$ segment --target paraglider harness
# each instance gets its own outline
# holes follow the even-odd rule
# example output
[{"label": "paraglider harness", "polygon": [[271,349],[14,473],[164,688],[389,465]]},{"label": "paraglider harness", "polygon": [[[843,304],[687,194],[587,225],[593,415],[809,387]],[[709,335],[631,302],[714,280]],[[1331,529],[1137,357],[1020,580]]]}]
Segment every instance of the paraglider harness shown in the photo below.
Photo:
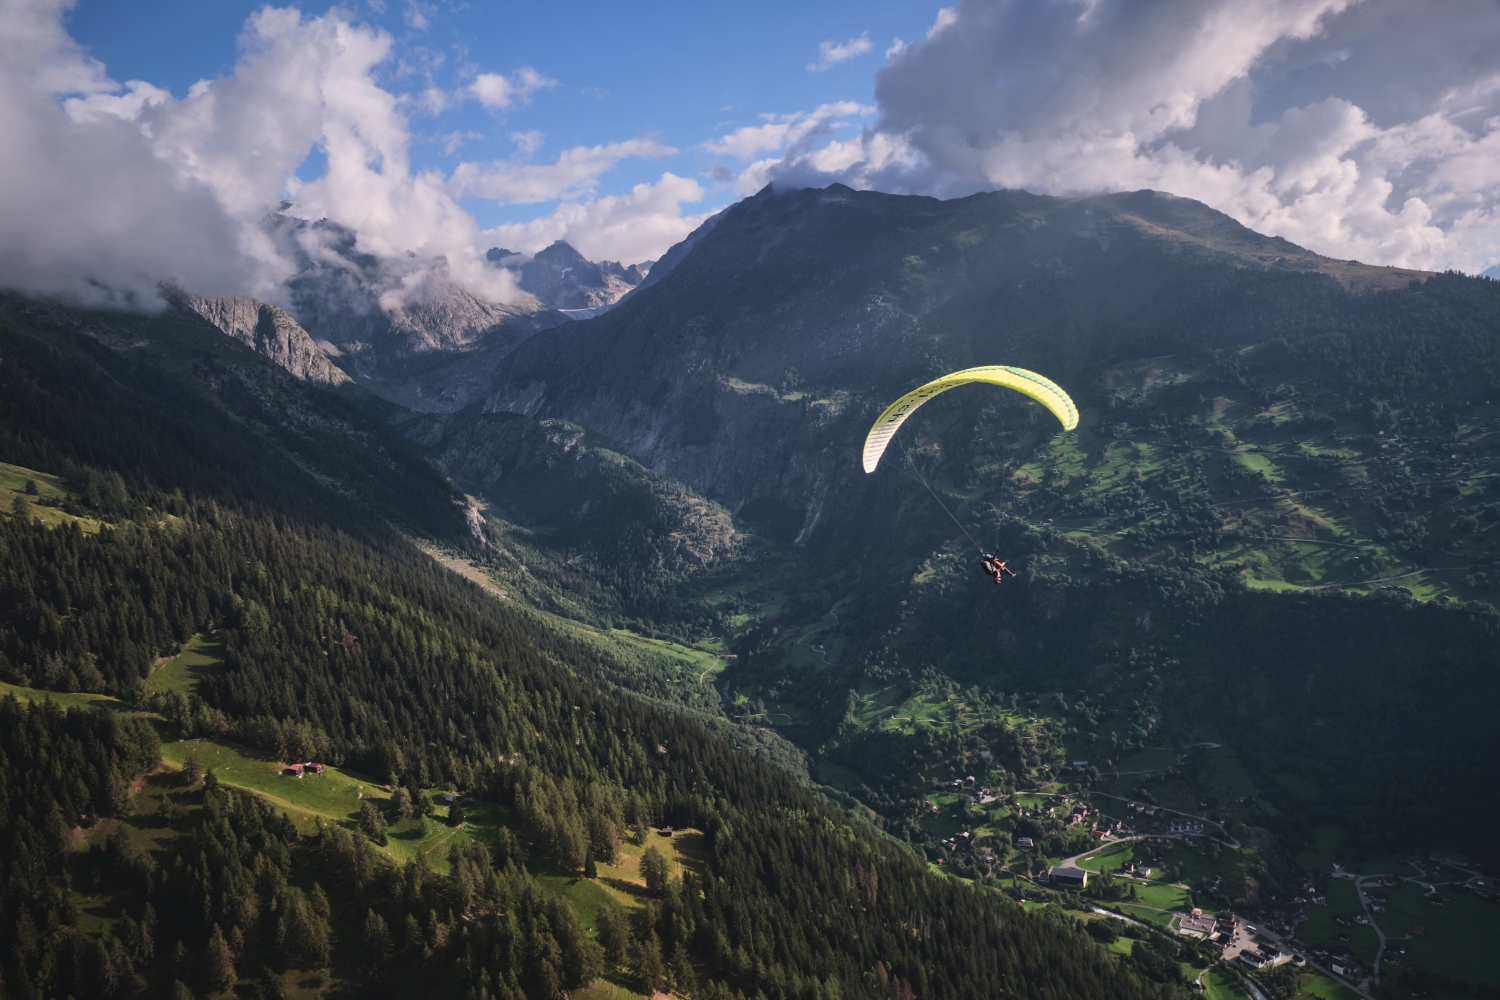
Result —
[{"label": "paraglider harness", "polygon": [[981,557],[981,562],[984,572],[993,579],[994,583],[998,585],[1002,584],[1005,576],[1016,577],[1017,575],[1014,571],[1008,568],[1007,564],[992,553],[984,552]]}]

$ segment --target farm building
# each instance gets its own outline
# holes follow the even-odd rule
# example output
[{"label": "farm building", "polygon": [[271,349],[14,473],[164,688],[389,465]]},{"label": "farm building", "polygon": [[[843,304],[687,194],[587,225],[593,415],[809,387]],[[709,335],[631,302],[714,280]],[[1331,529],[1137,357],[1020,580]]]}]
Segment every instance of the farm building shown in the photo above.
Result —
[{"label": "farm building", "polygon": [[1049,869],[1049,876],[1053,882],[1065,885],[1083,887],[1087,885],[1088,872],[1084,869],[1068,866],[1060,866]]}]

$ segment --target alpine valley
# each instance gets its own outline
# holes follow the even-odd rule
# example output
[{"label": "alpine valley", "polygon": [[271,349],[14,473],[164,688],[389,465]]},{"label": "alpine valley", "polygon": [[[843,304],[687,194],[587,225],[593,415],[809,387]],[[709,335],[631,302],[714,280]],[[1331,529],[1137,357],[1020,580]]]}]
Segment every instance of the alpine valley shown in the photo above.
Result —
[{"label": "alpine valley", "polygon": [[[280,305],[166,287],[158,311],[106,311],[7,293],[0,314],[0,997],[403,997],[769,1000],[1498,997],[1500,748],[1500,281],[1338,261],[1251,231],[1200,203],[1150,191],[1070,199],[1001,191],[946,201],[833,187],[765,190],[715,215],[656,262],[592,262],[563,242],[527,258],[496,246],[486,263],[510,271],[520,297],[492,303],[439,275],[398,308],[378,294],[387,267],[336,225],[269,216],[269,237],[305,253]],[[1082,422],[1070,433],[1022,394],[973,385],[933,399],[905,424],[875,474],[859,464],[865,432],[891,399],[956,368],[1004,364],[1042,372],[1072,394]],[[1019,575],[996,588],[979,570],[979,551],[998,552]]]}]

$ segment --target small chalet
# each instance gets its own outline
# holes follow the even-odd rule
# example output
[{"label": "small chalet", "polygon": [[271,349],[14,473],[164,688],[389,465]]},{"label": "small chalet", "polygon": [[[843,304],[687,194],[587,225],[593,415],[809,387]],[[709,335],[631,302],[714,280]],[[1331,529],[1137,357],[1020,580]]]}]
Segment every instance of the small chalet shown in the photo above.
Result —
[{"label": "small chalet", "polygon": [[302,777],[304,772],[304,764],[300,763],[294,763],[289,765],[284,769],[283,773],[297,777]]}]

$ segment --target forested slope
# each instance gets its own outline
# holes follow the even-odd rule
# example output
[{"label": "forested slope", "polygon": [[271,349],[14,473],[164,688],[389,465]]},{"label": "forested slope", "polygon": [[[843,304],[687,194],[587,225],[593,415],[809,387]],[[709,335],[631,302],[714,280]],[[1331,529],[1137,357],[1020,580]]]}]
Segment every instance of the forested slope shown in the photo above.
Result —
[{"label": "forested slope", "polygon": [[[1239,824],[1274,833],[1293,852],[1321,825],[1339,826],[1350,849],[1377,852],[1444,846],[1492,859],[1500,804],[1481,771],[1495,753],[1500,586],[1500,282],[1335,261],[1252,231],[1199,203],[1151,191],[1062,199],[1004,190],[944,201],[835,187],[765,191],[728,209],[672,270],[604,316],[535,336],[514,355],[487,403],[494,410],[583,424],[590,436],[689,484],[786,548],[798,571],[777,576],[754,566],[722,606],[735,612],[734,663],[721,680],[735,718],[761,720],[843,771],[840,780],[936,858],[943,850],[928,798],[953,780],[991,769],[977,754],[1012,742],[1043,708],[1053,711],[1059,740],[1048,752],[1007,758],[1006,786],[1053,782],[1073,759],[1095,761],[1111,794],[1142,792],[1119,762],[1151,746],[1231,741],[1256,780],[1224,806]],[[1069,435],[1023,396],[971,387],[943,395],[909,420],[873,476],[859,468],[858,443],[886,402],[942,372],[997,362],[1036,368],[1072,393],[1083,419]],[[977,573],[976,548],[1000,550],[1023,576],[997,592]],[[1188,806],[1207,801],[1207,789],[1181,789]],[[1451,821],[1456,801],[1476,822]]]},{"label": "forested slope", "polygon": [[[281,378],[246,351],[230,372],[192,353],[193,328],[161,331],[162,319],[74,313],[13,302],[0,319],[0,460],[60,475],[74,487],[63,506],[105,525],[87,534],[81,520],[46,528],[22,495],[0,525],[0,671],[10,683],[108,692],[134,702],[156,660],[196,631],[219,630],[228,669],[201,684],[177,726],[272,756],[359,765],[414,797],[437,783],[502,804],[515,823],[491,844],[455,848],[442,875],[419,863],[403,869],[378,861],[361,834],[333,824],[306,838],[261,800],[189,773],[146,848],[117,825],[102,855],[78,852],[79,832],[131,812],[131,780],[155,764],[158,717],[0,703],[4,921],[0,928],[5,989],[21,997],[169,995],[240,988],[276,995],[279,968],[331,969],[334,989],[375,994],[557,997],[611,967],[639,987],[670,986],[693,997],[1146,997],[1170,995],[1063,923],[1026,915],[1005,898],[932,876],[917,859],[693,722],[644,701],[607,693],[585,678],[597,653],[540,630],[426,560],[388,522],[462,538],[461,512],[438,474],[344,404]],[[708,849],[702,870],[656,884],[630,920],[584,922],[535,881],[537,865],[578,874],[632,821],[703,829]],[[259,419],[276,400],[299,409],[298,434]],[[78,886],[90,889],[88,912],[79,912]]]}]

